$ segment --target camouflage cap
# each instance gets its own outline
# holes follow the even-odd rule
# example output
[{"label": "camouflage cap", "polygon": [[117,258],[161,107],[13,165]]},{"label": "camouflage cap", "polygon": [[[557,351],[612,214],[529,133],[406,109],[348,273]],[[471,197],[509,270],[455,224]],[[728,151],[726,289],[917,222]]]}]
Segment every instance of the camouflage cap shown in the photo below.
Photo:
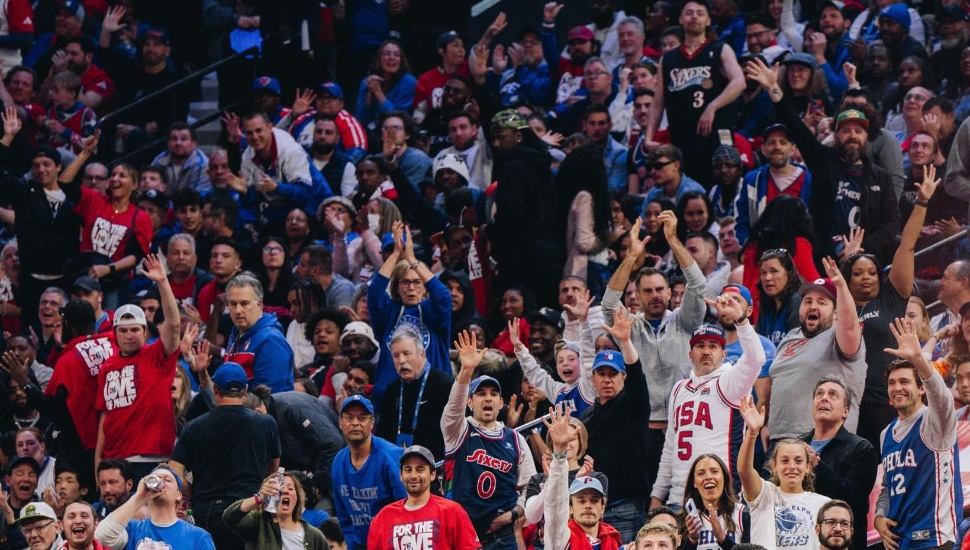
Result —
[{"label": "camouflage cap", "polygon": [[505,128],[517,130],[523,129],[528,127],[527,119],[524,116],[514,109],[505,109],[494,115],[491,121],[491,128]]}]

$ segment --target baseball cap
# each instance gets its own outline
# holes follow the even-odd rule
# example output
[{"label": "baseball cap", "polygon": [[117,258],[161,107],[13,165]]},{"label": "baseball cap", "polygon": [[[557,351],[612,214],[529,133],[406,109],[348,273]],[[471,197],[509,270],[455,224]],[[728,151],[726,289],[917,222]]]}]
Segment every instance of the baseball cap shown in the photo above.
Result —
[{"label": "baseball cap", "polygon": [[527,36],[531,34],[541,38],[542,35],[539,29],[534,26],[528,25],[521,28],[517,34],[516,40],[521,41]]},{"label": "baseball cap", "polygon": [[16,456],[8,463],[7,474],[10,475],[19,466],[25,464],[31,467],[35,472],[39,474],[41,470],[39,463],[31,457],[26,457]]},{"label": "baseball cap", "polygon": [[742,158],[740,152],[735,147],[728,145],[720,145],[714,152],[712,159],[712,165],[720,161],[730,161],[740,166],[742,163]]},{"label": "baseball cap", "polygon": [[581,477],[576,477],[570,485],[569,490],[569,495],[574,495],[585,490],[593,490],[604,496],[607,496],[601,482],[596,478],[588,476],[583,476]]},{"label": "baseball cap", "polygon": [[720,344],[723,347],[726,343],[723,329],[717,325],[705,324],[696,328],[693,332],[689,344],[692,348],[699,341],[707,339],[713,340]]},{"label": "baseball cap", "polygon": [[252,87],[252,91],[271,91],[278,95],[281,93],[280,85],[277,79],[269,76],[259,76],[254,79]]},{"label": "baseball cap", "polygon": [[341,87],[335,82],[329,81],[323,83],[318,86],[317,91],[319,93],[323,92],[329,94],[336,99],[344,99],[344,94]]},{"label": "baseball cap", "polygon": [[142,201],[148,201],[163,210],[167,210],[169,203],[169,198],[165,193],[155,189],[150,189],[141,194],[140,199]]},{"label": "baseball cap", "polygon": [[800,53],[796,53],[792,55],[784,61],[784,65],[800,64],[808,67],[812,69],[817,69],[817,63],[814,55],[802,52]]},{"label": "baseball cap", "polygon": [[64,306],[60,308],[60,312],[66,321],[73,327],[80,327],[86,325],[95,323],[96,319],[93,307],[90,303],[82,299],[72,299]]},{"label": "baseball cap", "polygon": [[427,461],[434,469],[436,461],[430,450],[420,445],[413,445],[404,449],[399,463],[403,466],[404,462],[411,456],[417,456]]},{"label": "baseball cap", "polygon": [[543,307],[527,316],[527,320],[530,325],[534,324],[536,320],[541,319],[545,322],[555,327],[559,333],[562,333],[565,327],[565,323],[560,312],[554,309],[546,307]]},{"label": "baseball cap", "polygon": [[164,29],[156,27],[148,30],[143,34],[143,42],[152,39],[156,40],[166,45],[170,45],[170,36],[168,32]]},{"label": "baseball cap", "polygon": [[908,10],[908,6],[904,3],[896,3],[888,6],[882,9],[879,14],[879,19],[886,17],[894,20],[901,26],[908,31],[910,29],[912,21]]},{"label": "baseball cap", "polygon": [[65,0],[58,8],[58,10],[66,10],[70,12],[75,16],[82,20],[85,18],[85,12],[82,3],[76,0]]},{"label": "baseball cap", "polygon": [[33,151],[31,159],[34,159],[43,157],[51,159],[56,165],[60,165],[62,162],[62,157],[58,151],[49,145],[40,145]]},{"label": "baseball cap", "polygon": [[375,337],[372,327],[367,323],[360,321],[355,321],[346,325],[340,336],[339,340],[341,345],[347,336],[352,335],[363,335],[376,347],[380,347]]},{"label": "baseball cap", "polygon": [[456,40],[461,39],[461,35],[457,31],[453,30],[449,30],[441,34],[440,34],[436,40],[436,49],[440,50],[446,47],[447,45]]},{"label": "baseball cap", "polygon": [[102,292],[102,287],[99,281],[93,277],[86,275],[76,278],[72,285],[72,290],[80,288],[88,292],[96,291],[98,292]]},{"label": "baseball cap", "polygon": [[20,515],[15,524],[20,524],[31,521],[41,519],[47,519],[56,521],[57,517],[53,509],[47,504],[43,502],[33,502],[28,504],[20,511]]},{"label": "baseball cap", "polygon": [[147,326],[147,320],[144,312],[139,306],[132,304],[126,304],[117,309],[114,316],[113,327],[138,325],[143,326]]},{"label": "baseball cap", "polygon": [[501,388],[500,384],[497,379],[487,375],[483,375],[473,380],[470,385],[468,395],[470,396],[474,394],[483,384],[492,385],[501,393]]},{"label": "baseball cap", "polygon": [[721,294],[730,293],[735,293],[741,295],[745,300],[749,306],[753,304],[752,296],[749,290],[744,286],[740,284],[732,283],[734,284],[729,284],[722,288]]},{"label": "baseball cap", "polygon": [[804,297],[808,292],[817,291],[824,293],[835,302],[837,295],[837,290],[835,286],[829,278],[819,278],[812,282],[804,284],[799,288],[799,294]]},{"label": "baseball cap", "polygon": [[958,4],[952,4],[942,9],[937,19],[950,18],[959,21],[966,21],[970,20],[970,14]]},{"label": "baseball cap", "polygon": [[613,350],[603,350],[598,353],[595,358],[593,363],[592,370],[594,371],[599,368],[604,367],[608,367],[612,368],[618,372],[626,372],[624,361],[621,353]]},{"label": "baseball cap", "polygon": [[357,404],[363,406],[372,416],[375,412],[373,405],[370,400],[363,396],[358,394],[356,394],[348,397],[343,401],[340,408],[340,412],[343,412],[352,405]]},{"label": "baseball cap", "polygon": [[434,177],[441,169],[450,169],[456,172],[459,176],[463,177],[466,183],[470,180],[470,174],[464,157],[458,154],[440,154],[434,159],[432,176]]},{"label": "baseball cap", "polygon": [[580,346],[578,342],[564,340],[559,340],[556,344],[556,355],[563,350],[568,350],[572,351],[578,355],[581,355]]},{"label": "baseball cap", "polygon": [[242,391],[246,388],[248,381],[245,370],[238,363],[232,362],[226,362],[219,367],[211,378],[213,384],[221,391],[234,392],[238,392]]},{"label": "baseball cap", "polygon": [[[383,234],[381,238],[381,249],[382,251],[389,247],[393,247],[394,241],[393,233],[389,231]],[[402,235],[402,242],[406,244],[407,237],[406,233]]]},{"label": "baseball cap", "polygon": [[495,114],[491,120],[490,128],[496,128],[520,130],[528,127],[528,123],[523,115],[514,109],[505,109]]},{"label": "baseball cap", "polygon": [[855,109],[849,109],[839,113],[836,119],[836,129],[838,129],[845,123],[855,122],[862,125],[868,131],[869,123],[864,113]]},{"label": "baseball cap", "polygon": [[781,123],[777,123],[768,126],[764,130],[762,134],[762,139],[767,139],[769,135],[775,132],[784,132],[785,136],[790,138],[790,134],[786,125]]},{"label": "baseball cap", "polygon": [[576,26],[571,29],[568,34],[567,43],[577,40],[582,41],[591,41],[595,39],[595,35],[592,30],[585,26]]}]

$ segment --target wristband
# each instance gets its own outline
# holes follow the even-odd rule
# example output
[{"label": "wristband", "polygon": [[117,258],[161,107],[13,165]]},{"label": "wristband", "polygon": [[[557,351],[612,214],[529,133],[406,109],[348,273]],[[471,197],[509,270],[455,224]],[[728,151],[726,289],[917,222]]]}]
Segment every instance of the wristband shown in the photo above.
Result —
[{"label": "wristband", "polygon": [[757,431],[747,430],[746,437],[753,438],[757,438],[760,434],[760,430]]},{"label": "wristband", "polygon": [[420,262],[416,261],[408,266],[412,270],[417,271],[418,267],[420,266]]},{"label": "wristband", "polygon": [[519,517],[520,517],[519,514],[515,508],[514,508],[510,511],[511,517],[511,521],[512,523],[516,522]]},{"label": "wristband", "polygon": [[261,499],[259,491],[253,495],[253,497],[254,501],[257,506],[262,504],[263,500]]},{"label": "wristband", "polygon": [[111,274],[115,274],[117,270],[117,269],[114,263],[112,263],[108,265],[109,269],[109,271]]},{"label": "wristband", "polygon": [[928,207],[928,202],[927,200],[917,199],[914,204],[917,206]]}]

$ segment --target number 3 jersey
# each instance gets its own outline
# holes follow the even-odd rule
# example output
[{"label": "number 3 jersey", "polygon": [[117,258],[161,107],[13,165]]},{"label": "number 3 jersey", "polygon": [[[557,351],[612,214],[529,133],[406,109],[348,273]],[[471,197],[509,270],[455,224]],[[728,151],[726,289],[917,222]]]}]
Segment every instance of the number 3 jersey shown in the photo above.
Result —
[{"label": "number 3 jersey", "polygon": [[[696,132],[697,123],[706,108],[726,87],[728,79],[722,72],[721,56],[724,45],[722,42],[708,41],[692,54],[688,54],[683,46],[666,53],[662,58],[664,103],[668,118],[668,126],[673,144],[684,144],[697,137]],[[717,109],[712,129],[733,128],[733,110],[729,108]]]},{"label": "number 3 jersey", "polygon": [[445,489],[446,497],[459,503],[467,512],[479,535],[483,534],[500,510],[504,512],[511,511],[518,501],[518,464],[522,451],[517,433],[513,429],[503,428],[499,434],[484,432],[466,420],[467,426],[459,443],[454,450],[446,454],[445,469]]},{"label": "number 3 jersey", "polygon": [[940,375],[934,372],[932,377],[924,382],[929,404],[905,420],[894,419],[883,432],[881,449],[884,475],[876,513],[898,522],[894,532],[902,538],[899,542],[901,548],[916,550],[941,546],[948,542],[957,542],[957,528],[962,519],[963,501],[960,479],[958,453],[955,449],[956,437],[955,415],[949,393]]}]

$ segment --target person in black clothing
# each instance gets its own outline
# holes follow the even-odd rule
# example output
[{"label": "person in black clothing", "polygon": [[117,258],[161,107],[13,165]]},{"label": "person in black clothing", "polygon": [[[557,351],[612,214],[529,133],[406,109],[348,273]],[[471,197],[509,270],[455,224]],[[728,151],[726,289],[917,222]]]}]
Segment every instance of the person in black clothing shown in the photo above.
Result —
[{"label": "person in black clothing", "polygon": [[558,307],[558,288],[548,283],[561,277],[564,260],[564,243],[557,231],[557,192],[550,168],[550,159],[545,147],[529,128],[526,119],[514,109],[506,109],[496,114],[491,121],[491,141],[494,154],[493,179],[498,185],[494,195],[496,213],[489,234],[491,240],[493,257],[498,261],[500,278],[496,294],[514,284],[526,285],[535,293],[539,306]]},{"label": "person in black clothing", "polygon": [[843,425],[850,409],[851,395],[847,392],[844,380],[834,376],[824,376],[815,386],[812,413],[815,428],[799,437],[814,448],[815,456],[813,469],[815,476],[815,492],[833,499],[840,499],[848,502],[852,509],[855,524],[851,550],[864,550],[867,546],[867,517],[869,509],[869,493],[874,484],[880,458],[869,441],[848,431]]},{"label": "person in black clothing", "polygon": [[407,447],[413,444],[425,446],[436,456],[444,456],[445,450],[440,423],[454,380],[450,375],[438,368],[431,368],[419,336],[410,330],[400,329],[391,336],[389,348],[398,378],[389,384],[384,393],[379,411],[375,434],[402,447]]},{"label": "person in black clothing", "polygon": [[776,72],[759,60],[749,62],[745,69],[748,77],[758,82],[769,94],[778,120],[787,126],[807,165],[813,168],[812,196],[809,206],[815,226],[818,230],[818,246],[813,250],[817,261],[824,257],[840,257],[847,244],[843,236],[849,236],[852,228],[861,227],[866,231],[861,247],[884,263],[888,263],[896,250],[896,240],[900,232],[900,214],[891,178],[885,170],[872,164],[865,156],[868,133],[868,121],[862,112],[852,109],[842,111],[837,117],[835,136],[835,148],[831,149],[819,143],[798,116],[778,85]]},{"label": "person in black clothing", "polygon": [[[58,177],[62,170],[61,154],[47,145],[40,146],[30,154],[31,164],[29,179],[22,179],[12,168],[12,163],[23,152],[10,149],[14,139],[22,127],[15,108],[8,106],[3,113],[4,134],[0,142],[0,203],[11,205],[15,215],[15,230],[19,242],[20,268],[18,304],[23,304],[21,322],[22,326],[29,326],[37,320],[37,310],[32,305],[38,303],[45,288],[52,286],[65,287],[66,283],[62,278],[64,264],[78,255],[82,217],[74,212],[75,202],[70,200],[60,188]],[[85,143],[96,143],[90,137]]]},{"label": "person in black clothing", "polygon": [[647,432],[650,409],[647,383],[637,352],[630,339],[633,317],[624,307],[620,306],[614,311],[613,327],[603,325],[620,347],[622,354],[609,350],[599,352],[593,362],[592,382],[597,394],[597,402],[580,416],[589,434],[587,454],[595,459],[595,468],[609,479],[624,481],[609,484],[608,502],[603,521],[620,531],[622,540],[633,540],[639,528],[644,525],[646,514],[646,497],[650,494],[651,486],[646,469],[646,452]]}]

